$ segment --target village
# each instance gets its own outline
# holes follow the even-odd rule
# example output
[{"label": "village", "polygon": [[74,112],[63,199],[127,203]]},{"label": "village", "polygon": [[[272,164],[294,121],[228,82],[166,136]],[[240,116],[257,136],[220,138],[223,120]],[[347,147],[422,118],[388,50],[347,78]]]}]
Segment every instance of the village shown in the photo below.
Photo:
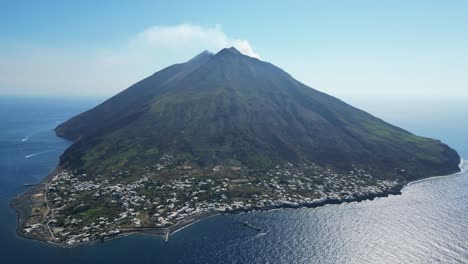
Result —
[{"label": "village", "polygon": [[30,217],[21,228],[26,235],[33,234],[53,243],[68,245],[87,243],[110,237],[116,236],[129,230],[134,231],[139,228],[163,229],[173,226],[186,219],[196,217],[211,212],[224,213],[283,207],[294,207],[319,205],[330,201],[341,202],[358,200],[363,197],[386,193],[402,184],[398,181],[378,180],[364,170],[356,167],[345,174],[338,174],[312,163],[296,165],[289,163],[284,166],[277,166],[263,174],[252,172],[241,166],[218,165],[205,169],[177,161],[171,155],[164,155],[155,165],[147,168],[143,176],[135,176],[128,172],[114,172],[112,177],[99,175],[95,177],[84,174],[78,175],[67,170],[61,170],[45,183],[42,194],[36,194],[36,198],[43,202],[37,203],[33,211],[40,212]]}]

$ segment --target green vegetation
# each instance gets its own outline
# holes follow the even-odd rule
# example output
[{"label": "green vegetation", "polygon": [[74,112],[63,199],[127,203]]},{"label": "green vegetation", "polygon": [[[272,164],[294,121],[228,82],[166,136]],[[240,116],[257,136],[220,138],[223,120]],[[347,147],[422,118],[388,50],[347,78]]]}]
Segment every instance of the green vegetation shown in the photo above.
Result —
[{"label": "green vegetation", "polygon": [[205,53],[186,63],[171,66],[130,87],[97,107],[75,117],[57,127],[56,134],[77,141],[62,156],[61,165],[66,168],[90,175],[110,174],[114,171],[127,171],[132,175],[139,175],[166,153],[199,166],[214,166],[218,164],[244,166],[254,171],[266,171],[277,164],[293,162],[311,161],[338,171],[348,171],[354,163],[370,169],[381,178],[405,178],[409,180],[427,176],[451,173],[458,170],[459,157],[457,153],[441,142],[417,136],[385,122],[365,112],[350,106],[339,100],[310,88],[297,81],[280,69],[270,64],[240,54],[228,48],[215,55]]}]

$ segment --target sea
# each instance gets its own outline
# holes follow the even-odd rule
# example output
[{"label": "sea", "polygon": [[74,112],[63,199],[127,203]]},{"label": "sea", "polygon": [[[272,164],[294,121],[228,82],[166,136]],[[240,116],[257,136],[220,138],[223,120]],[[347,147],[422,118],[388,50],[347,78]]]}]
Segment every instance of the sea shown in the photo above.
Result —
[{"label": "sea", "polygon": [[[61,248],[20,237],[16,234],[16,215],[9,205],[10,200],[26,190],[25,184],[38,182],[56,166],[60,155],[71,143],[54,135],[53,128],[73,116],[98,104],[103,98],[15,97],[0,97],[0,263],[49,263],[98,263],[278,263],[468,263],[468,173],[464,172],[452,176],[432,178],[410,184],[403,189],[402,194],[368,201],[331,205],[315,208],[265,210],[231,215],[219,215],[199,221],[171,235],[167,244],[161,237],[146,235],[134,235],[93,245],[74,248]],[[415,99],[388,98],[382,99],[350,98],[348,102],[383,119],[417,134],[440,139],[457,150],[462,157],[468,158],[468,101],[459,98]],[[244,226],[240,221],[247,221],[263,229],[259,231]]]}]

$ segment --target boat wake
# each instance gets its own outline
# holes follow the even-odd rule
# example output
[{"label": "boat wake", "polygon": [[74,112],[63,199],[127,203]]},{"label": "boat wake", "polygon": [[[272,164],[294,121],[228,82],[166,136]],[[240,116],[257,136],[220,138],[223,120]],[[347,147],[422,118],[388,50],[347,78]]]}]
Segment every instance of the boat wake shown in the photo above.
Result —
[{"label": "boat wake", "polygon": [[255,240],[267,234],[269,232],[263,232],[256,234],[256,235],[245,238],[241,238],[233,240],[229,245],[227,245],[228,248],[245,244],[250,243]]},{"label": "boat wake", "polygon": [[44,152],[40,152],[27,155],[24,157],[27,159],[35,156],[49,152],[51,151],[42,151]]}]

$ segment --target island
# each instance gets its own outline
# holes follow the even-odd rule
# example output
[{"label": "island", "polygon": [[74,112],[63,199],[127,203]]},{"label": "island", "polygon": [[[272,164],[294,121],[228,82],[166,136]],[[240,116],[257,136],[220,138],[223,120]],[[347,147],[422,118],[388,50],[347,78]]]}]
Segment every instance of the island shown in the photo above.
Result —
[{"label": "island", "polygon": [[452,149],[438,140],[417,136],[301,83],[279,68],[269,63],[242,54],[234,48],[226,48],[215,54],[205,51],[187,62],[170,66],[137,83],[94,108],[72,118],[55,129],[57,135],[73,142],[60,158],[58,167],[40,183],[31,187],[10,203],[18,214],[18,235],[62,246],[78,246],[137,233],[160,235],[167,240],[170,234],[196,221],[216,214],[290,207],[313,207],[331,203],[358,201],[400,193],[402,187],[412,181],[434,176],[451,174],[459,171],[460,156]]}]

